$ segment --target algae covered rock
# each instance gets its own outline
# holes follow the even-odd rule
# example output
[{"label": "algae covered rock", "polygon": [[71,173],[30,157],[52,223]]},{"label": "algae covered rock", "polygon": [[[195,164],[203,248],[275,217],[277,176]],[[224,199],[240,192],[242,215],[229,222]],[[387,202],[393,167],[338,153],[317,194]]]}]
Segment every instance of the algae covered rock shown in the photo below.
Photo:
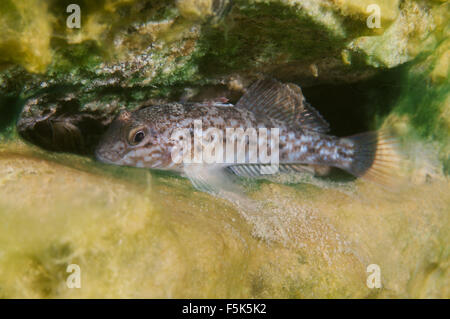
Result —
[{"label": "algae covered rock", "polygon": [[[0,224],[1,230],[0,289],[2,298],[20,297],[33,298],[113,297],[140,298],[271,298],[448,297],[448,280],[449,200],[447,194],[450,188],[449,181],[435,181],[399,194],[390,194],[369,184],[343,185],[332,183],[305,184],[295,187],[264,183],[250,193],[251,205],[245,210],[237,209],[229,202],[195,191],[186,180],[176,176],[130,168],[105,167],[90,160],[72,155],[50,154],[19,142],[2,146],[0,150]],[[380,267],[383,289],[371,289],[366,283],[372,263]],[[74,264],[81,268],[81,289],[68,288],[68,266]]]},{"label": "algae covered rock", "polygon": [[[448,50],[440,44],[448,35],[448,4],[438,2],[431,4],[420,1],[378,1],[370,4],[366,1],[266,1],[184,0],[163,2],[157,1],[114,1],[104,0],[95,5],[88,2],[80,4],[81,28],[67,28],[66,21],[69,15],[63,2],[54,1],[38,9],[40,19],[35,21],[53,32],[42,32],[39,36],[25,28],[16,28],[12,15],[24,25],[32,13],[26,6],[26,1],[4,3],[5,36],[3,40],[3,70],[0,74],[0,93],[10,97],[19,94],[28,101],[23,113],[19,132],[25,138],[36,143],[41,130],[33,131],[45,119],[51,122],[61,122],[59,117],[66,107],[58,103],[39,102],[41,95],[57,100],[64,88],[77,97],[71,112],[86,114],[97,119],[99,130],[103,130],[120,109],[133,109],[150,99],[201,99],[221,96],[236,99],[244,87],[260,76],[274,76],[281,80],[297,82],[303,87],[331,84],[358,83],[378,73],[432,53],[435,48],[441,47],[443,57],[440,63],[445,63]],[[88,134],[79,121],[66,114],[64,122],[80,131],[81,137]],[[435,68],[433,77],[447,78],[444,64]],[[27,51],[31,39],[41,42],[39,52]],[[65,137],[54,137],[37,143],[43,147]],[[91,150],[96,139],[82,142]],[[25,57],[16,54],[15,47],[21,47]],[[372,22],[379,18],[379,24]]]},{"label": "algae covered rock", "polygon": [[[68,1],[3,0],[0,5],[0,297],[88,297],[239,298],[429,297],[448,298],[450,203],[448,199],[450,162],[449,3],[445,1],[327,0],[133,0]],[[198,101],[225,97],[234,103],[254,80],[265,76],[300,84],[307,100],[327,118],[336,135],[348,135],[371,129],[384,128],[398,135],[411,166],[411,187],[394,194],[360,181],[344,183],[333,177],[282,180],[280,184],[265,181],[246,184],[249,203],[244,210],[229,202],[196,192],[184,178],[162,172],[101,165],[90,159],[98,139],[119,112],[171,101]],[[82,289],[69,289],[66,283],[69,264],[78,264],[82,272]],[[382,289],[370,289],[367,283],[369,265],[380,266]],[[80,8],[80,28],[69,28],[67,6],[74,1]]]}]

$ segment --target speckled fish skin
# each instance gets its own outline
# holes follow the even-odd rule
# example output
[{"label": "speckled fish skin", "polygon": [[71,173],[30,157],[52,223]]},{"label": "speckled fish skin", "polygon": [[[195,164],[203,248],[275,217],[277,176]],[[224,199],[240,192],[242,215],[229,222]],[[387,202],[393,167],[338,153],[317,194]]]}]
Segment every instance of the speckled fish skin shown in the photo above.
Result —
[{"label": "speckled fish skin", "polygon": [[[227,142],[227,129],[255,129],[266,128],[268,138],[276,127],[279,131],[278,166],[280,172],[293,173],[306,170],[304,164],[319,167],[338,167],[357,177],[362,177],[384,185],[391,185],[396,178],[394,173],[399,170],[401,160],[394,148],[395,141],[383,132],[368,132],[342,138],[328,135],[329,125],[315,109],[307,102],[298,86],[290,83],[285,84],[272,79],[261,79],[251,85],[235,105],[211,102],[207,103],[174,103],[145,107],[133,112],[123,111],[112,124],[101,140],[96,152],[98,160],[112,164],[180,171],[188,177],[196,188],[215,194],[224,190],[225,184],[231,189],[230,183],[222,183],[226,178],[222,171],[223,168],[239,176],[256,177],[266,174],[262,169],[266,164],[262,163],[254,148],[246,147],[245,162],[221,163],[217,166],[202,162],[193,166],[189,164],[177,164],[172,159],[172,152],[175,147],[179,148],[180,144],[171,138],[176,130],[189,129],[192,146],[196,120],[201,120],[202,130],[206,132],[211,128],[222,130],[225,153]],[[268,144],[266,138],[257,139],[257,149],[264,143]],[[193,158],[195,145],[191,150],[190,158]],[[257,158],[256,162],[248,161]]]},{"label": "speckled fish skin", "polygon": [[[187,128],[192,132],[194,127],[194,120],[201,120],[203,130],[213,127],[224,131],[224,140],[225,141],[225,128],[267,128],[269,137],[271,128],[280,128],[279,157],[280,163],[297,163],[327,165],[341,167],[347,167],[352,160],[353,148],[351,141],[303,129],[293,130],[280,120],[269,118],[259,118],[248,110],[218,103],[204,103],[190,104],[170,103],[170,104],[147,107],[131,113],[127,112],[122,113],[111,126],[101,141],[96,153],[98,159],[104,162],[121,165],[162,169],[181,170],[181,165],[173,162],[170,156],[175,143],[170,138],[175,130]],[[127,141],[129,133],[137,128],[143,128],[147,133],[145,139],[135,147]]]}]

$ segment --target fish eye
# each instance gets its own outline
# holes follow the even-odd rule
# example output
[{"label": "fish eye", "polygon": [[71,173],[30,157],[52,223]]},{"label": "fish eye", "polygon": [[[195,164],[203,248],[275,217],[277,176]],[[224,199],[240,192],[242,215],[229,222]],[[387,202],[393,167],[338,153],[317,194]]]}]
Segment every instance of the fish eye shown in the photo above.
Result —
[{"label": "fish eye", "polygon": [[128,140],[131,145],[136,145],[143,141],[146,135],[144,130],[143,128],[139,128],[130,132]]},{"label": "fish eye", "polygon": [[135,134],[133,142],[134,141],[135,143],[139,143],[144,139],[145,135],[143,131],[139,131]]}]

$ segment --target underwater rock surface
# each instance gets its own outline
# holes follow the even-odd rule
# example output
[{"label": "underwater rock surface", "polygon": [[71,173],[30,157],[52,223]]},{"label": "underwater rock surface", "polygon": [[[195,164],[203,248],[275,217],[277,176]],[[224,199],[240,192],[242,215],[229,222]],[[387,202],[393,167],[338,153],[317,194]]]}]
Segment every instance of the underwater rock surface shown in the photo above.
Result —
[{"label": "underwater rock surface", "polygon": [[[270,298],[405,297],[448,297],[449,278],[448,269],[449,213],[448,215],[450,181],[434,181],[398,194],[390,194],[369,184],[307,183],[293,187],[279,184],[263,183],[254,188],[250,195],[258,204],[253,210],[237,211],[231,203],[194,190],[187,180],[161,173],[157,174],[130,168],[107,167],[78,156],[50,154],[18,142],[0,148],[0,242],[2,254],[0,260],[0,290],[2,298],[21,297],[49,297],[68,298],[73,297],[238,298]],[[77,264],[82,269],[81,289],[70,289],[66,287],[67,264]],[[382,289],[370,289],[366,286],[367,268],[371,264],[378,264],[381,270]]]},{"label": "underwater rock surface", "polygon": [[[81,8],[81,29],[66,27],[68,1],[4,0],[0,7],[0,297],[63,297],[259,298],[405,297],[418,298],[450,298],[449,281],[450,101],[449,64],[450,56],[450,9],[447,1],[323,0],[228,1],[224,0],[131,1],[127,0],[78,1]],[[308,177],[279,184],[265,181],[249,184],[249,195],[255,206],[243,212],[230,203],[195,191],[185,179],[161,172],[101,165],[89,158],[100,136],[121,109],[131,110],[172,100],[204,100],[225,97],[234,103],[250,83],[264,75],[301,85],[308,101],[327,117],[337,135],[384,127],[398,134],[411,164],[411,187],[395,194],[361,181],[342,183],[335,180]],[[82,289],[67,289],[67,264],[79,264],[82,271]],[[366,284],[368,264],[380,265],[383,289],[369,289]],[[367,19],[375,12],[367,7],[375,3],[380,8],[380,28],[368,28]]]},{"label": "underwater rock surface", "polygon": [[[44,148],[86,154],[92,150],[100,134],[121,109],[135,109],[145,102],[157,103],[162,100],[197,100],[225,97],[235,102],[246,87],[260,76],[273,76],[282,81],[293,81],[304,88],[325,85],[354,85],[390,69],[404,66],[394,82],[399,88],[386,88],[385,83],[371,84],[374,91],[366,93],[370,101],[364,105],[353,106],[371,114],[367,129],[380,126],[386,115],[395,108],[394,112],[407,127],[420,132],[420,138],[438,139],[442,146],[440,157],[448,171],[449,140],[448,65],[449,3],[444,1],[311,1],[248,1],[204,0],[152,1],[104,0],[93,4],[87,1],[81,2],[82,27],[71,29],[66,26],[67,13],[65,2],[51,1],[37,9],[35,1],[3,1],[0,21],[2,29],[0,67],[0,94],[8,98],[19,96],[26,101],[18,128],[22,137]],[[19,112],[19,108],[9,105],[9,100],[0,101],[2,114]],[[377,5],[380,11],[379,29],[371,16],[375,11],[369,8],[370,3]],[[378,96],[400,94],[386,105]],[[323,103],[323,108],[332,110],[333,105]],[[346,102],[341,96],[339,107]],[[38,19],[33,19],[35,12],[39,12]]]}]

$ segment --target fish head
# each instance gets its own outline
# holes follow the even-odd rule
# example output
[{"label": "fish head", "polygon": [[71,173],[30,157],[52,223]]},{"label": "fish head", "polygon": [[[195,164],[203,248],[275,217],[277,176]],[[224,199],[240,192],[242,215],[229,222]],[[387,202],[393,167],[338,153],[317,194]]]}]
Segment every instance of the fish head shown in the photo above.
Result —
[{"label": "fish head", "polygon": [[116,119],[111,124],[102,137],[96,149],[95,154],[97,159],[102,162],[112,164],[138,167],[155,168],[163,169],[170,166],[171,159],[166,137],[167,133],[164,128],[158,121],[149,121],[147,117],[142,117],[139,111],[134,112],[122,111]]}]

